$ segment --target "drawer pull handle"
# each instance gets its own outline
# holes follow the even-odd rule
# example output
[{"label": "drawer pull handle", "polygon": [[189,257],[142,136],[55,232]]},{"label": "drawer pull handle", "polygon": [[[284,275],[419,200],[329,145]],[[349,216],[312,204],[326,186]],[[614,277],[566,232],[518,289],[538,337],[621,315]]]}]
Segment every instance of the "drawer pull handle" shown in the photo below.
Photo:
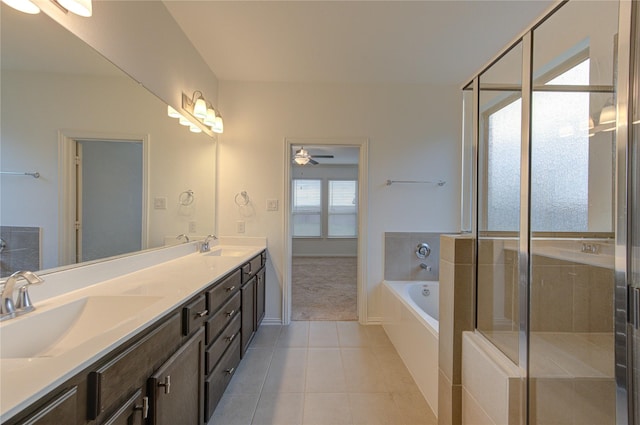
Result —
[{"label": "drawer pull handle", "polygon": [[206,316],[208,314],[208,310],[206,309],[204,310],[197,313],[196,312],[196,316],[200,318]]},{"label": "drawer pull handle", "polygon": [[164,387],[164,393],[166,394],[170,394],[170,386],[171,384],[170,379],[170,375],[167,375],[164,380],[164,382],[158,383],[159,388],[160,387]]},{"label": "drawer pull handle", "polygon": [[230,286],[232,287],[228,287],[227,290],[226,288],[227,292],[230,292],[234,290],[235,288],[235,286]]},{"label": "drawer pull handle", "polygon": [[231,367],[233,368],[228,369],[225,371],[228,375],[232,375],[234,373],[235,369],[235,367]]},{"label": "drawer pull handle", "polygon": [[233,341],[233,340],[236,336],[238,334],[233,334],[225,339],[229,340],[227,341],[229,342]]},{"label": "drawer pull handle", "polygon": [[234,312],[235,314],[235,310],[236,309],[232,310],[231,311],[226,313],[227,317],[229,317],[233,316]]},{"label": "drawer pull handle", "polygon": [[147,419],[148,415],[149,407],[149,400],[146,396],[142,398],[142,405],[136,405],[134,406],[134,410],[138,410],[142,411],[142,419]]}]

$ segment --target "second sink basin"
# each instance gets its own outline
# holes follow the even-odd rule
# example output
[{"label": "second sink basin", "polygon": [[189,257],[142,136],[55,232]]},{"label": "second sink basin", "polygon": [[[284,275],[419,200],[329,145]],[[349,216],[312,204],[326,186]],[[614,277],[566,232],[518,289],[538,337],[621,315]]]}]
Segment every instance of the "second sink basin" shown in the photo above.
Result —
[{"label": "second sink basin", "polygon": [[143,296],[89,296],[43,312],[35,311],[3,323],[0,327],[0,359],[10,358],[55,357],[132,319],[138,313],[161,299],[161,297]]},{"label": "second sink basin", "polygon": [[211,256],[219,256],[238,257],[246,255],[249,253],[250,249],[234,248],[217,248],[204,255]]}]

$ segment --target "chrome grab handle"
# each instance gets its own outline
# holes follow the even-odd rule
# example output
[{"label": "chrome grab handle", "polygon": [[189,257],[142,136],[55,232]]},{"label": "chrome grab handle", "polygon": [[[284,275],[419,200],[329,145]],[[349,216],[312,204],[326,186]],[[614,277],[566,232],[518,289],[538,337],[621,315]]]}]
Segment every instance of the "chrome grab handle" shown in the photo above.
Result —
[{"label": "chrome grab handle", "polygon": [[146,396],[142,398],[142,405],[136,405],[134,406],[134,410],[138,410],[142,411],[142,419],[147,419],[149,410],[149,400]]},{"label": "chrome grab handle", "polygon": [[235,286],[230,286],[232,287],[226,288],[227,293],[228,292],[230,292],[234,290],[235,288]]},{"label": "chrome grab handle", "polygon": [[170,375],[167,375],[164,380],[164,382],[161,382],[157,384],[160,387],[164,387],[164,393],[166,394],[170,394],[170,386],[171,384],[170,379]]},{"label": "chrome grab handle", "polygon": [[234,312],[235,314],[235,310],[236,309],[232,310],[231,311],[226,313],[227,317],[229,317],[233,316]]},{"label": "chrome grab handle", "polygon": [[204,310],[197,313],[196,312],[196,316],[200,318],[206,316],[208,314],[208,310],[206,309]]},{"label": "chrome grab handle", "polygon": [[226,372],[226,373],[230,375],[232,375],[234,373],[235,369],[235,367],[233,367],[224,371]]}]

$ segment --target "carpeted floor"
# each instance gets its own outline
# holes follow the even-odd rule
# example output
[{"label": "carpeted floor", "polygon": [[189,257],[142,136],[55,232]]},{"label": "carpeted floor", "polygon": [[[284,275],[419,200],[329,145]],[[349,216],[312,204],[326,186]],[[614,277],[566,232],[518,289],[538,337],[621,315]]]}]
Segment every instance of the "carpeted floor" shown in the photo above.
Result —
[{"label": "carpeted floor", "polygon": [[293,257],[292,262],[292,320],[323,320],[342,321],[357,320],[357,257]]}]

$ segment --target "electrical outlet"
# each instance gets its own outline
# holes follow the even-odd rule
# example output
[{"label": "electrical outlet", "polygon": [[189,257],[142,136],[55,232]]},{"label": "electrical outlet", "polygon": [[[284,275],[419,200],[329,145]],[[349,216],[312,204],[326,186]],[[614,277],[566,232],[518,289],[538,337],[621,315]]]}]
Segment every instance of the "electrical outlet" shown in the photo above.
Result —
[{"label": "electrical outlet", "polygon": [[189,221],[189,233],[196,233],[196,222],[194,221]]},{"label": "electrical outlet", "polygon": [[237,221],[236,223],[237,229],[237,233],[245,233],[245,221]]},{"label": "electrical outlet", "polygon": [[276,199],[269,199],[271,200],[267,200],[267,211],[277,211],[278,209],[278,200]]},{"label": "electrical outlet", "polygon": [[155,197],[154,199],[153,206],[154,204],[154,209],[166,209],[167,207],[167,198],[165,197]]}]

